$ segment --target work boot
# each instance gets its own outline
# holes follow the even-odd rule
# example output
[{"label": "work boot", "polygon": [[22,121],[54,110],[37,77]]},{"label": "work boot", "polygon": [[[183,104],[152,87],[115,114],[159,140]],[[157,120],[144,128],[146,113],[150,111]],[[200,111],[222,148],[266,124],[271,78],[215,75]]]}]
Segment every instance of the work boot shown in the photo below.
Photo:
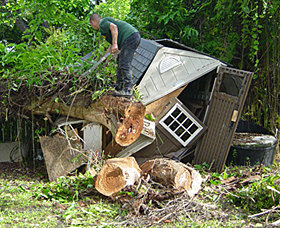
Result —
[{"label": "work boot", "polygon": [[116,91],[119,91],[123,89],[122,83],[119,83],[115,82],[117,83],[110,83],[107,85],[113,88],[115,88]]},{"label": "work boot", "polygon": [[115,96],[116,97],[124,97],[129,99],[132,98],[132,89],[130,88],[126,88],[118,91],[113,91],[111,95]]}]

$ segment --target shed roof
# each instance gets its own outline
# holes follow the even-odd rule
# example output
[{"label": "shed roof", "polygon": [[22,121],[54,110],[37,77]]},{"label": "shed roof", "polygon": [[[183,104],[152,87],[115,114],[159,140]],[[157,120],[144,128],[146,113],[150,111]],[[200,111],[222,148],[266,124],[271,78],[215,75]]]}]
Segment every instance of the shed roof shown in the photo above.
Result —
[{"label": "shed roof", "polygon": [[134,55],[134,56],[131,66],[132,64],[132,68],[133,80],[136,85],[148,68],[154,57],[159,49],[163,47],[161,44],[157,43],[154,41],[143,39],[141,39],[141,42],[139,46]]},{"label": "shed roof", "polygon": [[176,41],[170,40],[172,39],[161,39],[159,40],[154,40],[158,43],[166,47],[169,47],[184,50],[188,50],[197,53],[202,54],[209,57],[213,58],[222,62],[226,65],[230,66],[231,65],[219,59],[204,52],[196,50],[196,49],[189,47]]},{"label": "shed roof", "polygon": [[219,61],[225,64],[225,65],[229,65],[230,64],[226,63],[219,59],[208,54],[182,44],[176,41],[174,41],[170,39],[150,40],[144,39],[142,38],[139,46],[134,55],[134,57],[132,63],[132,68],[133,80],[135,84],[138,84],[147,70],[154,58],[159,49],[163,48],[161,47],[166,47],[183,50],[190,51],[210,57]]},{"label": "shed roof", "polygon": [[159,48],[155,56],[141,79],[138,83],[140,87],[140,92],[143,96],[142,100],[146,105],[153,102],[158,99],[178,89],[216,69],[218,67],[226,64],[216,59],[193,51],[167,47],[163,46],[162,48]]}]

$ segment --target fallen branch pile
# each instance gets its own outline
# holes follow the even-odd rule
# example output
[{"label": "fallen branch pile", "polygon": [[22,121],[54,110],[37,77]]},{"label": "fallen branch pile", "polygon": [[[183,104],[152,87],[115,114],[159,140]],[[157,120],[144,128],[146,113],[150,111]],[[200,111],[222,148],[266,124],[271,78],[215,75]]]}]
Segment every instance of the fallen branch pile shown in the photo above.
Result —
[{"label": "fallen branch pile", "polygon": [[36,72],[30,77],[25,75],[21,78],[7,78],[2,80],[0,84],[0,99],[2,104],[0,108],[0,120],[5,118],[7,122],[10,117],[24,117],[27,119],[34,115],[43,115],[53,124],[52,114],[60,116],[72,117],[102,124],[108,128],[119,145],[124,146],[128,146],[138,138],[143,128],[143,120],[146,108],[141,102],[128,99],[109,96],[107,83],[113,76],[107,76],[102,72],[103,66],[98,73],[94,71],[95,75],[80,74],[79,72],[71,72],[67,69],[63,70],[46,69],[44,72]]},{"label": "fallen branch pile", "polygon": [[167,159],[157,159],[148,161],[139,167],[133,157],[128,157],[124,158],[116,158],[107,160],[97,177],[94,178],[95,188],[102,194],[110,197],[113,201],[118,202],[122,205],[122,208],[128,210],[131,215],[148,215],[149,221],[147,222],[158,223],[171,219],[180,211],[187,211],[192,210],[193,206],[192,199],[199,191],[201,187],[202,179],[198,172],[182,163]]}]

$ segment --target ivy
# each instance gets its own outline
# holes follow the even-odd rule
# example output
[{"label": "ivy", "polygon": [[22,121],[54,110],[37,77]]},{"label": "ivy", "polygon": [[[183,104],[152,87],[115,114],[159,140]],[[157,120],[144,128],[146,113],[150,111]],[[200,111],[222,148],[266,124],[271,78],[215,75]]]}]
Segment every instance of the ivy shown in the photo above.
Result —
[{"label": "ivy", "polygon": [[131,6],[129,21],[133,24],[138,27],[144,37],[154,39],[169,38],[214,56],[232,65],[237,68],[254,72],[254,78],[244,112],[243,118],[253,121],[273,131],[279,127],[279,117],[280,73],[279,58],[280,54],[279,50],[280,13],[280,2],[275,0],[274,1],[260,0],[239,0],[235,1],[227,0],[209,0],[205,1],[195,0],[188,1],[184,0],[166,1],[161,1],[151,0],[145,1],[133,0]]},{"label": "ivy", "polygon": [[[102,87],[100,91],[105,91],[107,83],[114,78],[116,66],[113,60],[87,77],[85,83],[93,83],[93,87],[86,87],[79,75],[91,66],[85,61],[82,68],[74,67],[80,57],[95,49],[93,61],[98,61],[105,51],[108,45],[103,39],[100,34],[92,29],[88,22],[90,14],[94,12],[99,13],[102,17],[109,16],[128,21],[138,29],[144,38],[153,39],[169,38],[219,58],[237,68],[254,72],[254,77],[244,109],[243,118],[253,121],[273,131],[279,127],[280,119],[279,115],[280,78],[280,1],[256,0],[239,0],[235,1],[227,0],[182,0],[166,1],[148,0],[144,1],[134,0],[130,1],[106,0],[106,3],[94,4],[100,1],[78,0],[67,1],[59,0],[44,0],[40,1],[28,0],[11,0],[1,6],[0,47],[0,71],[1,83],[14,91],[18,91],[24,83],[32,90],[34,86],[45,86],[48,82],[54,89],[58,81],[63,80],[55,71],[64,72],[72,76],[66,82],[74,91],[78,90],[91,93],[94,99],[102,92],[96,92],[95,86]],[[14,23],[21,18],[28,28],[22,33]],[[3,93],[2,97],[6,99],[8,95]],[[7,99],[4,103],[8,105]],[[48,26],[43,26],[45,22]]]}]

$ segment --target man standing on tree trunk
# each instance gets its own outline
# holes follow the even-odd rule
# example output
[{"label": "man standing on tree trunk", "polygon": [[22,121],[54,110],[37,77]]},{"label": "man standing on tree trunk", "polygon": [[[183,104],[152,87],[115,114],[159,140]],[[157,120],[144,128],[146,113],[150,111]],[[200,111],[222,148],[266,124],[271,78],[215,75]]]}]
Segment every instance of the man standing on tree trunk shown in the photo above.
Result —
[{"label": "man standing on tree trunk", "polygon": [[111,53],[115,53],[116,51],[121,50],[117,58],[117,63],[118,65],[116,75],[117,81],[116,79],[115,90],[112,95],[130,98],[132,97],[132,89],[133,85],[132,78],[131,64],[135,51],[140,44],[141,38],[138,30],[131,25],[126,22],[116,19],[109,17],[102,18],[97,14],[91,14],[89,21],[93,29],[98,30],[110,44],[108,51],[111,51]]}]

